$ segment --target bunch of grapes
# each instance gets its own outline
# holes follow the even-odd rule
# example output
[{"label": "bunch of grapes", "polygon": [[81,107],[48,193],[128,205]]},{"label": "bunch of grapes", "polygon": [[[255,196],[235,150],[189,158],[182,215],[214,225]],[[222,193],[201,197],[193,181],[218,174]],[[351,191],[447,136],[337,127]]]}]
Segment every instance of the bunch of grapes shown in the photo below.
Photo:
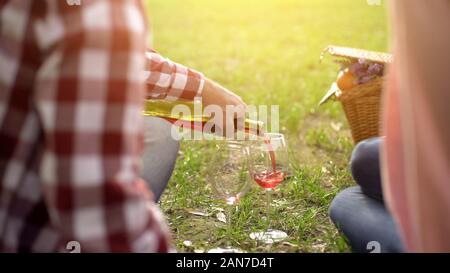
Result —
[{"label": "bunch of grapes", "polygon": [[370,62],[364,59],[359,59],[358,62],[353,63],[349,67],[349,71],[350,71],[356,76],[357,80],[357,84],[364,84],[378,77],[383,76],[384,70],[384,64]]}]

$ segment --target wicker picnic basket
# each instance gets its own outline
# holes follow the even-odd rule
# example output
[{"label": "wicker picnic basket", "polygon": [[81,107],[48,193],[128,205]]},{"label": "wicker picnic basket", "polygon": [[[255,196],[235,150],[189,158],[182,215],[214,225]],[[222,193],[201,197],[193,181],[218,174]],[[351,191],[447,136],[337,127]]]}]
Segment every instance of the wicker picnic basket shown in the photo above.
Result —
[{"label": "wicker picnic basket", "polygon": [[[380,132],[380,105],[383,83],[384,85],[384,77],[378,77],[366,83],[358,85],[348,90],[343,91],[338,88],[336,82],[320,102],[321,105],[331,98],[334,98],[342,103],[345,114],[349,124],[354,142],[357,143],[370,137],[379,136]],[[331,46],[325,49],[324,53],[328,53],[336,57],[343,58],[351,62],[361,59],[367,60],[371,62],[384,64],[391,63],[392,59],[392,55],[384,53],[374,52],[359,49]]]}]

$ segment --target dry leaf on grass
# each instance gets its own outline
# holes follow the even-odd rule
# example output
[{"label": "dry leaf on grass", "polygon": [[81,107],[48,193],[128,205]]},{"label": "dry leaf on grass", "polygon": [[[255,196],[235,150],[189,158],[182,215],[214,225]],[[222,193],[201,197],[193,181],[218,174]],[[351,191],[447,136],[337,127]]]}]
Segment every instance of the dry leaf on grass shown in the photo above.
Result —
[{"label": "dry leaf on grass", "polygon": [[190,209],[186,209],[186,211],[190,214],[197,216],[208,217],[209,215],[209,214],[203,211],[199,211]]},{"label": "dry leaf on grass", "polygon": [[220,222],[227,223],[227,219],[225,214],[222,212],[218,212],[220,213],[217,213],[216,217]]},{"label": "dry leaf on grass", "polygon": [[333,130],[338,131],[340,131],[342,129],[343,125],[341,122],[335,123],[336,122],[331,122],[331,126]]}]

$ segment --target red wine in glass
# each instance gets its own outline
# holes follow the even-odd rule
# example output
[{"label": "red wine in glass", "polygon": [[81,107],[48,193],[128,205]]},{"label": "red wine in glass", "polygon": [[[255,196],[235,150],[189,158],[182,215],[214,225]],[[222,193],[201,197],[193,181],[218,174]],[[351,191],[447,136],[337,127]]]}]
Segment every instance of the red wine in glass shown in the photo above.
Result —
[{"label": "red wine in glass", "polygon": [[261,187],[265,189],[267,197],[266,206],[267,215],[266,226],[266,230],[261,232],[253,232],[249,235],[253,239],[271,244],[271,243],[282,240],[288,236],[284,231],[270,229],[271,199],[271,194],[274,188],[284,181],[288,176],[288,165],[289,165],[287,148],[284,136],[282,134],[270,133],[265,133],[263,139],[258,140],[250,146],[250,165],[251,175],[254,181]]},{"label": "red wine in glass", "polygon": [[279,185],[285,178],[285,176],[283,172],[279,171],[273,171],[267,172],[269,171],[263,171],[263,172],[256,174],[255,174],[253,178],[258,185],[265,189],[272,189]]},{"label": "red wine in glass", "polygon": [[276,173],[276,158],[275,153],[272,146],[270,138],[266,136],[265,138],[264,136],[264,142],[267,146],[269,153],[270,158],[272,166],[272,169],[273,173]]},{"label": "red wine in glass", "polygon": [[276,158],[275,152],[272,146],[271,141],[269,137],[264,137],[264,142],[267,146],[271,163],[272,171],[263,171],[260,173],[254,174],[253,178],[258,185],[265,189],[272,189],[279,185],[284,179],[285,177],[284,173],[281,171],[277,171]]}]

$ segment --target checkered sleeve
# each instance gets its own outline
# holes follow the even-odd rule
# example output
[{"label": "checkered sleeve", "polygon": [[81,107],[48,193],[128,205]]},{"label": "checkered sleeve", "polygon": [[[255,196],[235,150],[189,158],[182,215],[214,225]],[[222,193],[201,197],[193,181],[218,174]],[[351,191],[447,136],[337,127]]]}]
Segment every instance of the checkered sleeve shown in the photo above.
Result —
[{"label": "checkered sleeve", "polygon": [[36,79],[35,96],[36,109],[41,121],[45,146],[40,171],[43,191],[51,222],[66,241],[74,240],[80,243],[82,252],[165,252],[169,250],[168,230],[162,215],[152,201],[148,188],[139,177],[142,145],[142,113],[145,88],[139,73],[144,70],[145,39],[146,35],[145,19],[141,3],[137,0],[84,0],[80,6],[68,6],[65,1],[49,0],[46,17],[36,23],[37,38],[41,50],[46,53]]},{"label": "checkered sleeve", "polygon": [[146,51],[146,61],[145,78],[146,82],[147,98],[156,99],[162,99],[170,101],[185,100],[190,101],[197,97],[201,97],[204,84],[204,78],[203,74],[192,69],[163,57],[153,50]]}]

